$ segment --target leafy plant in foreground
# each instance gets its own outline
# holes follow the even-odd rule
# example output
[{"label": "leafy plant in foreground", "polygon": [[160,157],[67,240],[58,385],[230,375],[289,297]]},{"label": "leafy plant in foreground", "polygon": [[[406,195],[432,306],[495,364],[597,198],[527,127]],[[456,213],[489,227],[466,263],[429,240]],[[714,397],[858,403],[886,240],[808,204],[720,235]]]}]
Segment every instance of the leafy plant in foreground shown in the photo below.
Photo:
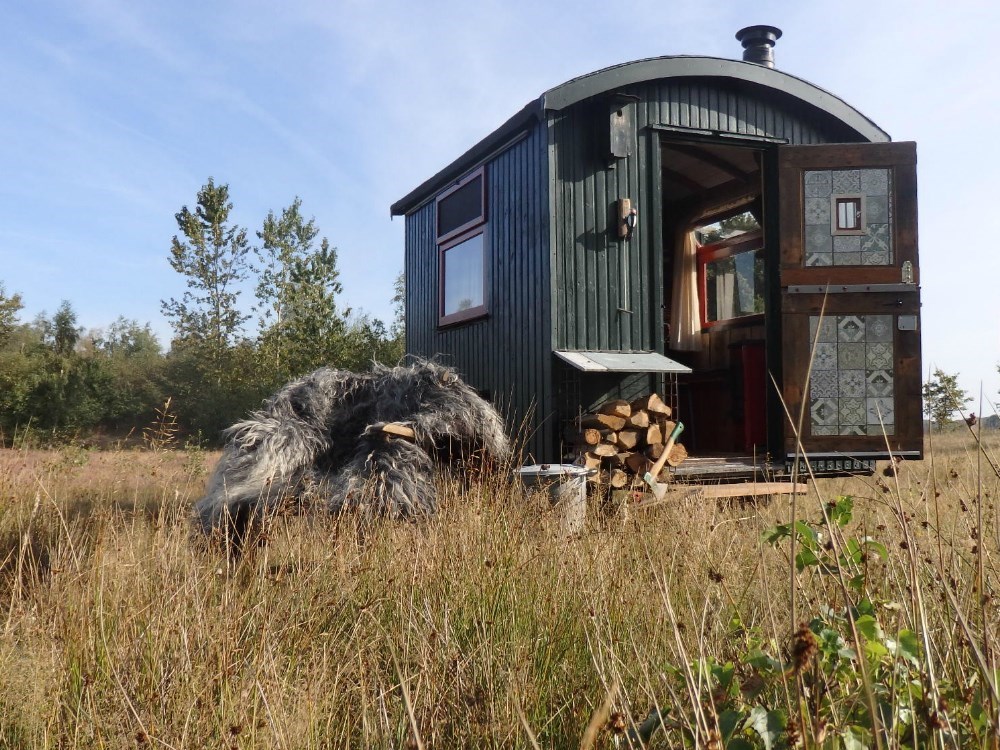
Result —
[{"label": "leafy plant in foreground", "polygon": [[935,681],[921,635],[905,624],[903,606],[881,595],[883,580],[873,575],[872,562],[889,560],[887,547],[871,537],[845,538],[842,533],[853,517],[853,498],[841,497],[826,506],[823,519],[778,525],[765,531],[762,541],[775,548],[795,537],[795,565],[800,575],[828,576],[840,582],[831,589],[846,592],[845,604],[825,607],[797,628],[789,647],[783,649],[757,626],[747,626],[737,614],[732,617],[721,658],[705,657],[692,661],[689,670],[667,669],[679,693],[687,692],[696,707],[693,721],[664,714],[663,725],[684,735],[686,744],[737,749],[808,747],[857,749],[872,747],[905,748],[982,745],[993,739],[984,676],[973,674],[964,686],[942,679]]}]

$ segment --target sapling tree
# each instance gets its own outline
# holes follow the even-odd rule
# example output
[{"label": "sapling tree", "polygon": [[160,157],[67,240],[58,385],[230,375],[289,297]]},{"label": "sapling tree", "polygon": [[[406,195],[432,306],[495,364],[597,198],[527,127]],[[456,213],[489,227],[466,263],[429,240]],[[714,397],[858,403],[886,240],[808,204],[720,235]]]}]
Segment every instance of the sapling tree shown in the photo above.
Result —
[{"label": "sapling tree", "polygon": [[248,255],[250,248],[246,229],[230,221],[233,208],[227,184],[216,184],[211,177],[198,193],[194,211],[185,206],[174,216],[180,233],[172,238],[169,260],[172,268],[184,277],[187,288],[180,300],[172,298],[161,302],[162,309],[174,330],[166,371],[171,395],[175,395],[178,413],[187,426],[211,437],[260,401],[252,375],[252,350],[245,338],[244,325],[249,316],[240,308],[240,288],[249,276]]},{"label": "sapling tree", "polygon": [[301,211],[301,200],[297,198],[278,216],[269,212],[258,235],[262,243],[256,252],[261,263],[256,293],[261,311],[259,353],[264,370],[273,386],[324,364],[342,365],[349,310],[340,310],[337,300],[342,290],[337,263],[337,251],[325,237],[321,239],[314,219],[306,220]]},{"label": "sapling tree", "polygon": [[185,206],[174,216],[181,234],[173,237],[170,256],[171,267],[186,278],[187,290],[180,301],[173,298],[161,302],[162,310],[174,329],[175,339],[198,349],[213,380],[220,382],[223,377],[229,350],[236,345],[248,316],[242,313],[238,305],[239,284],[248,277],[247,254],[250,250],[246,229],[230,223],[233,204],[230,200],[228,184],[216,185],[210,177],[197,196],[197,204],[194,212]]},{"label": "sapling tree", "polygon": [[924,411],[936,426],[943,427],[951,423],[954,413],[962,409],[973,400],[958,384],[958,374],[949,374],[936,367],[930,379],[923,387]]}]

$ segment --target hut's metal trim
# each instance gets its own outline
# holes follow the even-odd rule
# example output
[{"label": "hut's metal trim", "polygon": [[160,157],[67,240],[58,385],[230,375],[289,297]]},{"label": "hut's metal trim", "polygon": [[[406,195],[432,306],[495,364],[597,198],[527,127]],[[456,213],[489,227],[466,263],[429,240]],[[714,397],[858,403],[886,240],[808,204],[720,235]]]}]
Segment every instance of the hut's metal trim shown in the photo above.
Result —
[{"label": "hut's metal trim", "polygon": [[532,126],[544,115],[540,100],[536,100],[527,105],[497,129],[454,161],[399,200],[390,206],[390,216],[400,216],[417,210],[451,182],[461,178],[468,172],[482,165],[523,139]]},{"label": "hut's metal trim", "polygon": [[693,372],[690,368],[657,352],[623,352],[555,350],[556,356],[578,369],[585,372],[667,373],[686,374]]},{"label": "hut's metal trim", "polygon": [[742,133],[734,133],[723,131],[713,131],[702,128],[694,128],[681,126],[657,124],[647,126],[653,131],[688,139],[703,141],[711,140],[716,143],[724,140],[738,145],[742,144],[751,145],[784,145],[789,143],[788,139]]},{"label": "hut's metal trim", "polygon": [[788,94],[838,119],[868,142],[890,141],[890,136],[870,119],[838,97],[802,79],[784,72],[755,64],[719,58],[696,56],[666,56],[625,63],[600,70],[571,80],[544,93],[541,99],[546,110],[561,110],[588,98],[623,87],[652,80],[676,78],[722,78],[732,80],[740,80]]}]

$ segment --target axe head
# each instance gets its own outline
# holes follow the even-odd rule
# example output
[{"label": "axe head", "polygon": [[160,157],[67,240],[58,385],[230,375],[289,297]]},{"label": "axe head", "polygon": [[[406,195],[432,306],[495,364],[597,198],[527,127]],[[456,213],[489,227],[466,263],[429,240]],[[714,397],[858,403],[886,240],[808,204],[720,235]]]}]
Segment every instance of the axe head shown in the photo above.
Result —
[{"label": "axe head", "polygon": [[650,489],[656,500],[662,500],[666,494],[669,486],[668,484],[660,484],[657,480],[650,472],[646,472],[643,479]]}]

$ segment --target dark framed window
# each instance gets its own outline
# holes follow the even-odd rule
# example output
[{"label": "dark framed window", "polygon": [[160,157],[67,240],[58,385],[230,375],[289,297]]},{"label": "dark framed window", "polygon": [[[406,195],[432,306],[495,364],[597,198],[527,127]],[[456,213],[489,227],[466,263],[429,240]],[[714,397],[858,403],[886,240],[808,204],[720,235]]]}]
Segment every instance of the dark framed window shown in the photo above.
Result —
[{"label": "dark framed window", "polygon": [[485,169],[481,167],[440,194],[436,201],[436,230],[438,247],[439,287],[439,325],[450,325],[475,319],[487,314],[487,282],[488,274],[487,217],[485,193]]},{"label": "dark framed window", "polygon": [[486,217],[484,168],[481,167],[440,194],[437,198],[437,221],[436,228],[437,240],[440,244],[485,222]]},{"label": "dark framed window", "polygon": [[762,235],[761,231],[753,231],[697,248],[697,269],[702,328],[709,328],[723,324],[731,324],[755,322],[763,317],[765,265]]},{"label": "dark framed window", "polygon": [[486,236],[482,226],[476,230],[453,239],[439,246],[440,325],[447,325],[477,318],[486,314]]}]

